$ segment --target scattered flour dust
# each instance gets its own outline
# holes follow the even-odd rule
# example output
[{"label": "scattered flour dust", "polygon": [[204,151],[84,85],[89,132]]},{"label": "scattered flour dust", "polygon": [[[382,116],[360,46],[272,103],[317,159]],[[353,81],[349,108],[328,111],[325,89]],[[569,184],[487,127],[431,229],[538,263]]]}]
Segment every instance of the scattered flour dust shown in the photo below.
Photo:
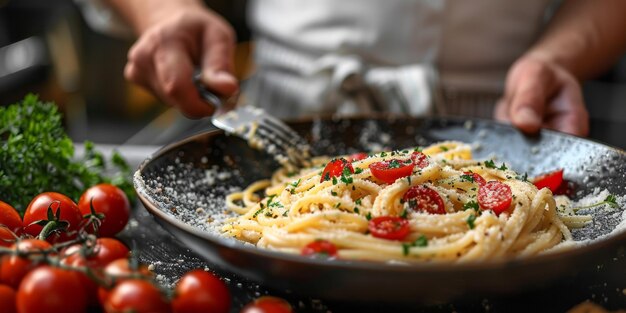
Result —
[{"label": "scattered flour dust", "polygon": [[225,198],[227,194],[241,190],[240,186],[244,185],[239,170],[225,167],[221,168],[215,165],[205,169],[181,162],[176,162],[142,177],[137,171],[134,178],[137,191],[154,202],[167,213],[189,225],[218,236],[225,219],[235,216],[226,209]]},{"label": "scattered flour dust", "polygon": [[[587,214],[592,216],[592,220],[583,227],[571,229],[574,241],[566,241],[549,250],[553,252],[578,246],[590,244],[598,240],[601,240],[617,234],[626,231],[626,196],[616,196],[617,207],[612,207],[607,204],[585,209],[581,209],[576,213],[583,215]],[[603,202],[610,195],[609,191],[605,189],[595,188],[591,193],[578,200],[572,202],[571,206],[575,208],[588,206]]]}]

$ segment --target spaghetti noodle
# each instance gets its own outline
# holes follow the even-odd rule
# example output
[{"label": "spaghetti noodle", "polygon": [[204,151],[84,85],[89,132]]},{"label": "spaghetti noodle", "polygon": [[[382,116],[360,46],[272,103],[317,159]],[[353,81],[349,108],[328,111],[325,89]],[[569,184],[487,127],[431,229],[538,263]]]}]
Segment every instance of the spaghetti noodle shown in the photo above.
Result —
[{"label": "spaghetti noodle", "polygon": [[[429,260],[455,262],[475,261],[535,255],[571,238],[570,231],[557,212],[555,197],[547,187],[539,190],[530,182],[502,164],[498,166],[492,161],[473,160],[470,146],[461,142],[447,141],[434,144],[424,149],[411,149],[366,155],[362,154],[331,159],[327,157],[315,158],[311,167],[292,173],[285,168],[278,169],[270,179],[256,182],[242,191],[230,194],[226,199],[227,207],[239,215],[227,221],[222,228],[223,234],[252,243],[259,247],[283,252],[308,254],[312,251],[345,259],[418,262]],[[585,223],[584,217],[571,216],[572,223]]]}]

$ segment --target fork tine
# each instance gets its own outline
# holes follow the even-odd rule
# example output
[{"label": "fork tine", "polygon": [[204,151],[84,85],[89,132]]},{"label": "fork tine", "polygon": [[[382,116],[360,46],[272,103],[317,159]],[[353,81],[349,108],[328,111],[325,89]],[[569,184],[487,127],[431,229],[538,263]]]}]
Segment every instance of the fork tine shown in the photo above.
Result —
[{"label": "fork tine", "polygon": [[300,145],[304,144],[305,146],[309,144],[297,133],[292,129],[286,125],[280,120],[272,116],[266,115],[263,118],[266,123],[274,127],[276,131],[281,133],[287,138],[289,142]]},{"label": "fork tine", "polygon": [[266,149],[272,154],[284,157],[290,162],[297,166],[301,166],[306,165],[306,155],[299,149],[293,149],[297,147],[279,136],[277,136],[273,129],[260,124],[256,133],[258,139],[264,144]]}]

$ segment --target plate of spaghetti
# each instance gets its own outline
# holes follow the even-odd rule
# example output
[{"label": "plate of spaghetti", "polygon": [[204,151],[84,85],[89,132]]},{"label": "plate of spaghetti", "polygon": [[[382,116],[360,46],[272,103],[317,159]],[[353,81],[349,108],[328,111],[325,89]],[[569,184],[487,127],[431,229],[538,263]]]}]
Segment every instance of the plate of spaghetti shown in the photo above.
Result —
[{"label": "plate of spaghetti", "polygon": [[468,292],[485,295],[519,292],[534,285],[550,283],[610,253],[626,239],[625,205],[626,155],[623,151],[591,141],[551,131],[542,131],[538,137],[529,138],[508,126],[485,120],[369,117],[336,120],[324,119],[295,121],[291,124],[312,143],[316,155],[304,169],[283,166],[237,137],[215,130],[206,131],[164,148],[142,164],[135,176],[135,185],[142,202],[163,226],[209,261],[228,270],[273,287],[324,298],[342,300],[427,302],[458,299]]}]

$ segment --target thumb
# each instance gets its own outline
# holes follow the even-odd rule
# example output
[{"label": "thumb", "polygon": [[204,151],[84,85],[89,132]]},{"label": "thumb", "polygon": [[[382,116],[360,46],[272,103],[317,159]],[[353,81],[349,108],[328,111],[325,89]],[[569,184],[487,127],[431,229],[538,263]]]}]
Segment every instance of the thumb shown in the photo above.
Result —
[{"label": "thumb", "polygon": [[508,115],[512,124],[525,133],[535,133],[539,131],[542,125],[545,109],[548,101],[553,96],[554,82],[553,75],[548,71],[531,68],[520,71],[515,83],[507,86],[507,93],[511,95],[507,100],[510,102],[508,106]]},{"label": "thumb", "polygon": [[202,60],[202,80],[209,89],[223,96],[230,96],[237,92],[239,88],[238,79],[233,75],[234,63],[233,65],[234,49],[234,45],[230,40],[226,40],[225,37],[211,38],[210,37],[204,40],[205,51]]}]

